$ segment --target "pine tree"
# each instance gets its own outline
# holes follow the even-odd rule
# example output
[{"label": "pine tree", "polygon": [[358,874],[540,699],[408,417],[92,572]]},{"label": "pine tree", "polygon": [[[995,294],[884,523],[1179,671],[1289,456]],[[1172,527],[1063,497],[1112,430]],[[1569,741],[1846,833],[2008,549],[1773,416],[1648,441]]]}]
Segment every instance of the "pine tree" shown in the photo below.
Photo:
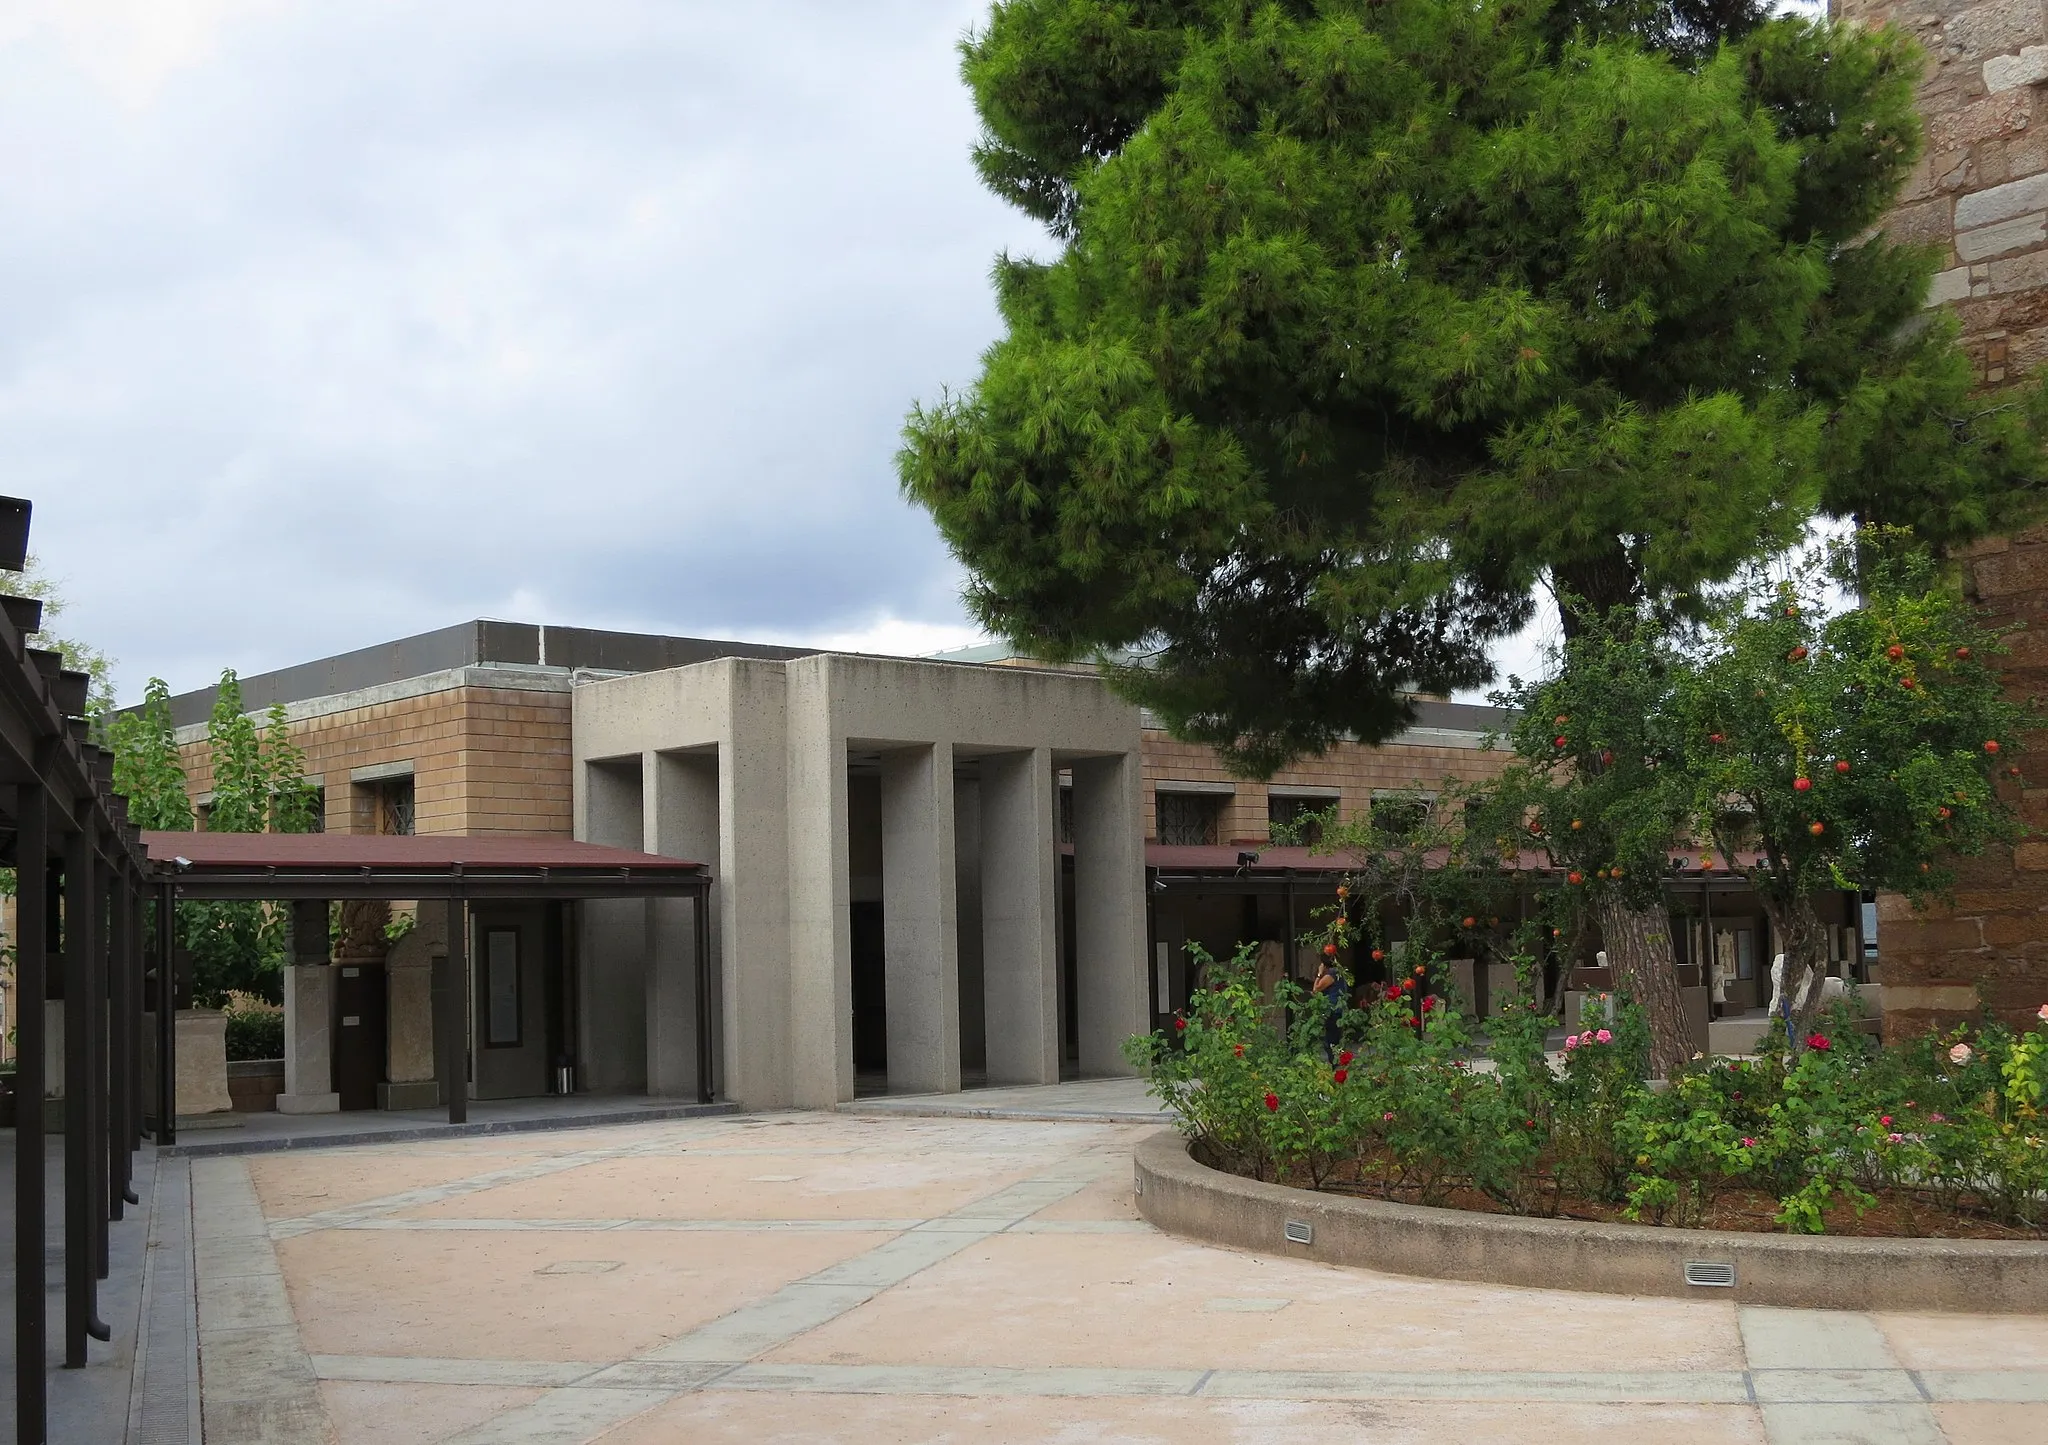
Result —
[{"label": "pine tree", "polygon": [[1762,16],[1757,5],[1431,0],[1009,0],[964,45],[964,70],[986,129],[975,159],[990,188],[1049,226],[1063,245],[1051,260],[1002,259],[995,278],[1006,329],[969,391],[912,411],[899,463],[906,492],[929,509],[971,574],[970,603],[987,626],[1046,656],[1138,649],[1116,680],[1183,736],[1209,742],[1255,775],[1346,735],[1381,741],[1409,719],[1404,694],[1483,683],[1487,643],[1524,620],[1541,579],[1600,614],[1619,605],[1683,611],[1749,559],[1790,542],[1815,512],[1909,526],[1938,547],[2011,523],[2040,499],[2042,392],[1979,405],[1949,317],[1921,311],[1936,257],[1872,231],[1917,153],[1918,50],[1900,33]]}]

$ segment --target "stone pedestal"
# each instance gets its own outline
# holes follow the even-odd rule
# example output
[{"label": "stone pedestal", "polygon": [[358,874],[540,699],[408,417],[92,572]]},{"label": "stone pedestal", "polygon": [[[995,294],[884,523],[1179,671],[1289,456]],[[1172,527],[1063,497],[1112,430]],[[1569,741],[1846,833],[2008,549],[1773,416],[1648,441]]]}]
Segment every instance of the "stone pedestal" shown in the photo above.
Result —
[{"label": "stone pedestal", "polygon": [[378,1086],[378,1105],[385,1109],[432,1108],[441,1101],[435,1073],[432,966],[424,960],[403,959],[396,948],[386,961],[387,1015],[387,1081]]},{"label": "stone pedestal", "polygon": [[340,1095],[332,1089],[333,977],[330,967],[324,964],[294,965],[285,969],[285,1092],[278,1096],[277,1108],[280,1113],[303,1114],[338,1112]]},{"label": "stone pedestal", "polygon": [[176,1114],[181,1117],[231,1112],[233,1102],[228,1088],[225,1052],[226,1015],[215,1009],[178,1010],[175,1020]]}]

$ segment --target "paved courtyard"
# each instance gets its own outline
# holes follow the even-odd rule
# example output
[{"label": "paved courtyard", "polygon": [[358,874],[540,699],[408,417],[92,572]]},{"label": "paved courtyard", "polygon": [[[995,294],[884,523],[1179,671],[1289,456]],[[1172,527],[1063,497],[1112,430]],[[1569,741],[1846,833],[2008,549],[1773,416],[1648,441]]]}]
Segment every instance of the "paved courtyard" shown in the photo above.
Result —
[{"label": "paved courtyard", "polygon": [[375,1442],[964,1441],[1278,1442],[1283,1441],[1942,1442],[1978,1445],[2048,1439],[2048,1318],[1821,1314],[1427,1282],[1207,1248],[1154,1232],[1133,1210],[1129,1149],[1146,1128],[1117,1123],[791,1114],[656,1122],[569,1132],[178,1161],[190,1170],[207,1442]]}]

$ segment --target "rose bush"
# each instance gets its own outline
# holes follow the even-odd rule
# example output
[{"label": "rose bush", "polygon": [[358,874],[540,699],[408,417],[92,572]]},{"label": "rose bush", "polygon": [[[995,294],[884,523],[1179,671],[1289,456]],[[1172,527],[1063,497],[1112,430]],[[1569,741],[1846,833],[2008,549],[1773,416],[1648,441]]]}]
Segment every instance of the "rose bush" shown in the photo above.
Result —
[{"label": "rose bush", "polygon": [[1530,956],[1519,956],[1522,987],[1488,1020],[1483,1054],[1467,1017],[1433,986],[1438,959],[1411,951],[1419,967],[1340,1015],[1340,1048],[1324,1053],[1325,1002],[1289,980],[1263,994],[1250,947],[1221,962],[1191,948],[1201,983],[1173,1029],[1131,1039],[1127,1051],[1205,1163],[1253,1177],[1433,1205],[1467,1203],[1517,1214],[1551,1216],[1585,1203],[1655,1225],[1701,1226],[1731,1191],[1758,1191],[1776,1203],[1776,1225],[1809,1234],[1888,1202],[1887,1228],[1939,1236],[1969,1222],[2021,1232],[2048,1233],[2048,1019],[2024,1034],[1990,1022],[1883,1048],[1838,1019],[1823,1017],[1795,1056],[1773,1032],[1752,1060],[1694,1060],[1659,1090],[1646,1083],[1651,1040],[1638,1008],[1617,999],[1611,1022],[1591,1016],[1561,1051],[1545,1048],[1550,1019],[1529,1000]]}]

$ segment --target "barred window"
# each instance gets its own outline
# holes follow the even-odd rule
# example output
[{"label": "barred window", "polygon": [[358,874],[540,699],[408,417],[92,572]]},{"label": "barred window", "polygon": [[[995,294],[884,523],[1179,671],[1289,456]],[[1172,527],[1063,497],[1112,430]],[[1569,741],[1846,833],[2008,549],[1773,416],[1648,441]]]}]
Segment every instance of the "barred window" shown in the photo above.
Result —
[{"label": "barred window", "polygon": [[1428,818],[1430,803],[1428,799],[1409,795],[1374,797],[1371,803],[1371,820],[1375,829],[1393,838],[1407,838],[1419,830]]},{"label": "barred window", "polygon": [[1269,825],[1276,841],[1284,845],[1313,847],[1321,843],[1324,823],[1336,807],[1336,800],[1301,796],[1269,795]]},{"label": "barred window", "polygon": [[1155,794],[1158,842],[1165,845],[1184,846],[1210,846],[1216,843],[1221,799],[1219,795],[1159,792]]},{"label": "barred window", "polygon": [[377,818],[377,832],[386,835],[412,836],[414,832],[415,796],[413,777],[407,776],[382,780],[376,784]]}]

